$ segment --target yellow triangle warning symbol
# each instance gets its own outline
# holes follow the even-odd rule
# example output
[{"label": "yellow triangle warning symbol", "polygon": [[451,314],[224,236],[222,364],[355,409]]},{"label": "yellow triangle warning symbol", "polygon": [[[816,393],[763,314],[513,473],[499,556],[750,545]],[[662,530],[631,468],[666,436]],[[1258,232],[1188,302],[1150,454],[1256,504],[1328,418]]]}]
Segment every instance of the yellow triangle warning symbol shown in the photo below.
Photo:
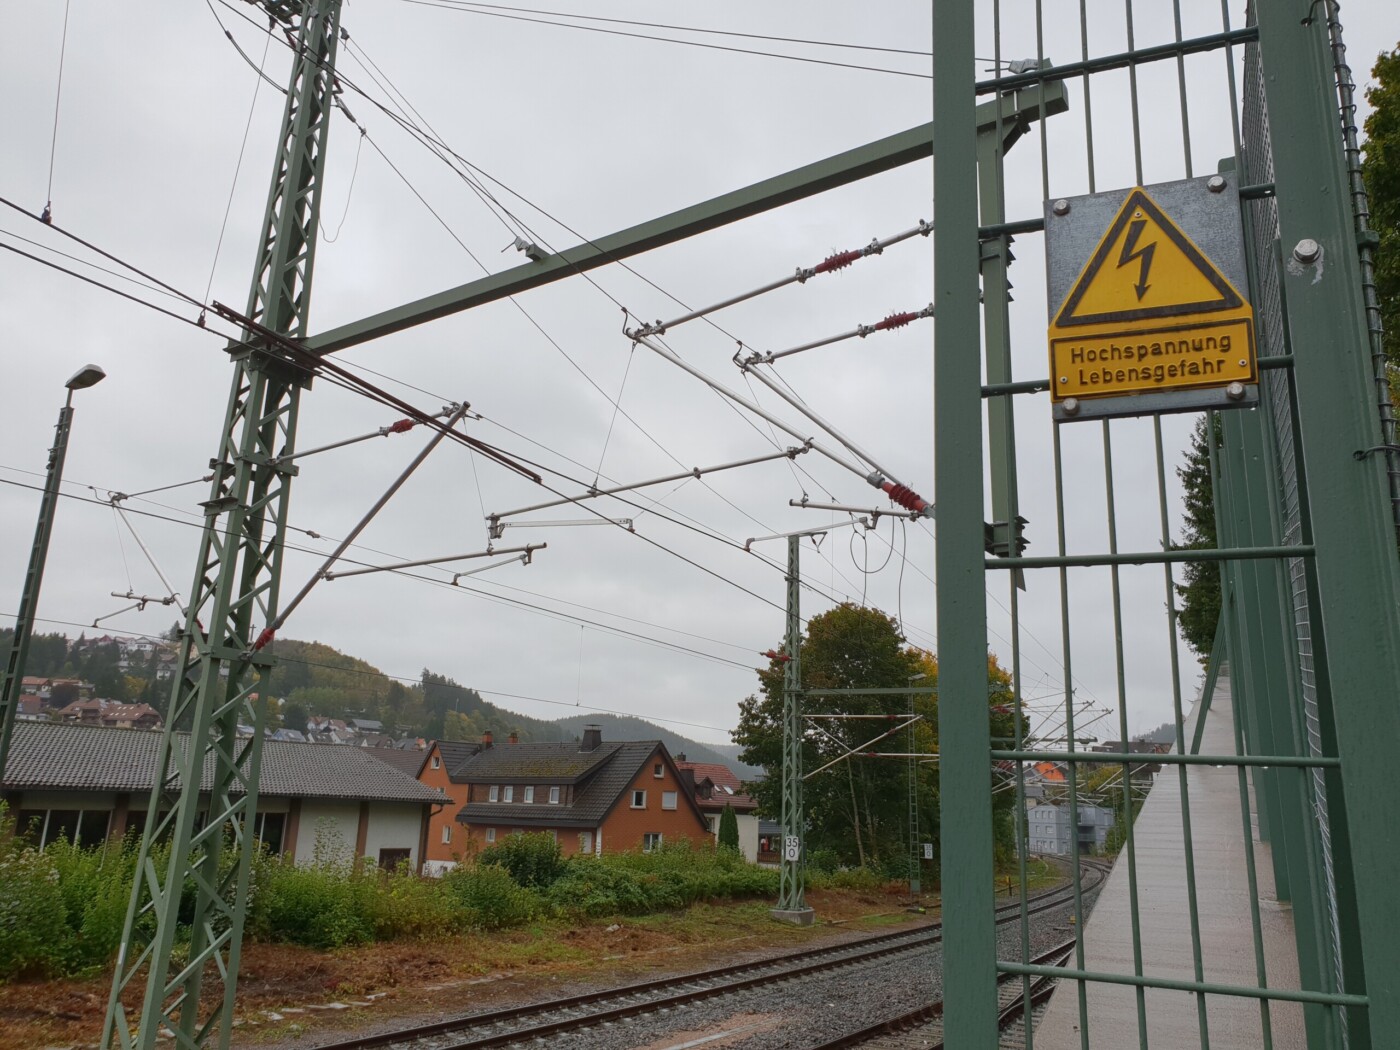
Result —
[{"label": "yellow triangle warning symbol", "polygon": [[1066,298],[1052,326],[1058,328],[1187,316],[1237,309],[1245,305],[1241,295],[1206,256],[1141,188],[1135,188],[1128,196]]}]

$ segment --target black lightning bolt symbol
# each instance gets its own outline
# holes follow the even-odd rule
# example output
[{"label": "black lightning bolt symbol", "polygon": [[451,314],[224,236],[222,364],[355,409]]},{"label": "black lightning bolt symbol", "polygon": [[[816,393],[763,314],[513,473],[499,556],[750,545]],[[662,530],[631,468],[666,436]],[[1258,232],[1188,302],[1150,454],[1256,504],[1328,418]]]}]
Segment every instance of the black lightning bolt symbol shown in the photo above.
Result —
[{"label": "black lightning bolt symbol", "polygon": [[1146,219],[1135,219],[1130,222],[1117,265],[1121,268],[1136,259],[1140,262],[1139,278],[1135,288],[1138,300],[1142,300],[1149,287],[1147,280],[1155,250],[1155,242],[1138,249],[1137,243],[1147,223]]}]

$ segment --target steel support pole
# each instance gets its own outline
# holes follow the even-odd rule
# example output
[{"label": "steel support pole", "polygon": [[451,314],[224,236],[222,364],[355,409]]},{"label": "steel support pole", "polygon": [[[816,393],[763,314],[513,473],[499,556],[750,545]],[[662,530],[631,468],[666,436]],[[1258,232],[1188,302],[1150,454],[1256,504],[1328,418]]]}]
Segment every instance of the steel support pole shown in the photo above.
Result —
[{"label": "steel support pole", "polygon": [[781,814],[783,838],[780,871],[780,894],[777,906],[771,913],[776,919],[800,925],[810,925],[815,913],[805,902],[804,884],[805,864],[805,820],[803,806],[803,754],[804,722],[801,711],[801,681],[800,662],[801,634],[800,601],[800,534],[788,537],[788,553],[783,722],[782,810]]},{"label": "steel support pole", "polygon": [[1400,734],[1400,708],[1394,701],[1400,678],[1400,575],[1383,456],[1355,456],[1382,443],[1380,426],[1373,407],[1374,381],[1353,223],[1349,204],[1326,17],[1301,19],[1293,5],[1264,3],[1256,6],[1283,252],[1288,259],[1283,275],[1295,371],[1302,462],[1307,476],[1317,594],[1328,657],[1333,726],[1349,826],[1351,886],[1337,885],[1338,896],[1351,894],[1355,902],[1365,987],[1346,987],[1346,993],[1365,993],[1369,1007],[1349,1010],[1348,1029],[1367,1031],[1374,1046],[1395,1045],[1400,1031],[1400,912],[1395,908],[1394,879],[1400,868],[1400,837],[1383,832],[1395,821],[1386,778]]},{"label": "steel support pole", "polygon": [[[153,775],[154,783],[103,1031],[102,1046],[150,1050],[168,1029],[178,1050],[230,1044],[252,856],[264,719],[253,693],[272,659],[255,648],[255,631],[277,617],[279,590],[300,394],[310,376],[255,334],[231,348],[235,371],[217,455],[187,616],[180,641],[181,661]],[[268,7],[298,38],[246,316],[273,332],[299,339],[305,336],[330,114],[341,0],[304,0],[294,18],[283,4]],[[203,977],[212,964],[223,984],[218,999],[202,1004]],[[124,992],[145,986],[140,1005],[123,1001]],[[193,885],[193,907],[186,913],[185,886]],[[175,952],[186,935],[188,951]]]},{"label": "steel support pole", "polygon": [[46,482],[41,501],[30,558],[23,585],[19,609],[15,621],[13,641],[7,660],[0,703],[0,782],[3,782],[22,683],[43,576],[65,459],[72,417],[72,390],[59,414],[54,442],[49,454]]},{"label": "steel support pole", "polygon": [[934,430],[935,504],[940,508],[936,556],[939,708],[942,907],[945,959],[957,959],[957,965],[943,967],[945,1042],[962,1050],[994,1050],[999,1043],[994,889],[984,545],[984,503],[979,286],[978,190],[973,0],[945,0],[933,6],[933,130],[935,222],[934,245]]}]

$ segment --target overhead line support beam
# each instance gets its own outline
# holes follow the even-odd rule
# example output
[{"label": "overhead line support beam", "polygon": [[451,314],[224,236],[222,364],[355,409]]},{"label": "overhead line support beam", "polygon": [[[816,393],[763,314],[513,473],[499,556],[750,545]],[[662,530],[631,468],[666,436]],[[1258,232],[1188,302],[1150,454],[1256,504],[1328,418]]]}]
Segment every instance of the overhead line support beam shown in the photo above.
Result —
[{"label": "overhead line support beam", "polygon": [[[329,354],[430,321],[514,295],[708,231],[932,156],[933,126],[929,122],[574,247],[362,319],[310,337],[304,345],[320,354]],[[1035,120],[1068,110],[1065,86],[1057,82],[1028,87],[977,106],[978,126],[1004,128],[1007,149]]]}]

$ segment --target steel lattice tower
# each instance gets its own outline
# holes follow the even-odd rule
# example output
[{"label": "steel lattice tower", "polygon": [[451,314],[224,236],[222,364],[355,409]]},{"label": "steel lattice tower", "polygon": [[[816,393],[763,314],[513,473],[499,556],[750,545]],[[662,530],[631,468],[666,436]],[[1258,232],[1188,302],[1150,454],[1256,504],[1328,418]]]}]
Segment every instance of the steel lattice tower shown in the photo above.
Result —
[{"label": "steel lattice tower", "polygon": [[[164,1028],[173,1031],[178,1048],[229,1045],[254,834],[263,719],[250,698],[272,659],[256,647],[255,631],[276,618],[290,486],[297,469],[283,460],[294,448],[300,394],[311,378],[276,346],[255,338],[229,347],[235,372],[213,472],[192,596],[180,642],[181,662],[160,747],[159,778],[152,791],[101,1046],[152,1048]],[[246,315],[270,331],[298,340],[305,335],[332,95],[341,0],[266,0],[260,5],[294,37],[296,52]],[[171,967],[185,882],[196,885],[188,954],[183,965]],[[221,1000],[202,1018],[199,1002],[205,971],[213,963],[224,985]],[[145,992],[138,1017],[128,1013],[121,996],[145,973]]]}]

